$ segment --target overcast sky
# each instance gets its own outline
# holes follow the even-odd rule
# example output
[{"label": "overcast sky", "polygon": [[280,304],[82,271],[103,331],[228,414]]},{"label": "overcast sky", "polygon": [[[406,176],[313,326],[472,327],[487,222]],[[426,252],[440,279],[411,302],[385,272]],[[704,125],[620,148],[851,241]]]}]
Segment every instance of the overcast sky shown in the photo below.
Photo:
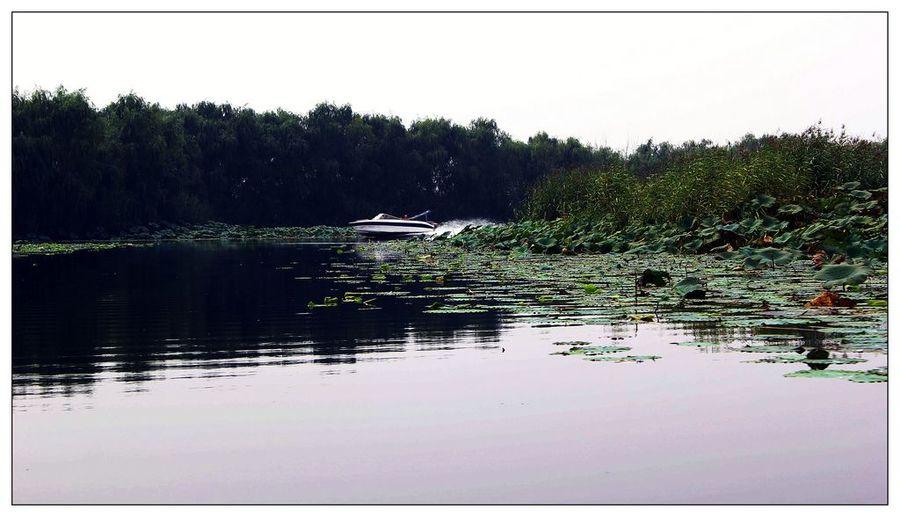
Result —
[{"label": "overcast sky", "polygon": [[854,135],[886,135],[886,19],[884,14],[526,14],[18,14],[14,17],[13,83],[21,90],[56,87],[83,88],[99,107],[130,90],[164,106],[210,100],[266,110],[279,107],[301,113],[322,101],[351,104],[356,111],[397,115],[407,123],[423,117],[442,116],[464,124],[479,116],[494,118],[512,137],[524,139],[542,130],[559,137],[575,136],[586,143],[630,148],[649,138],[679,142],[691,139],[734,140],[748,132],[799,131],[821,119],[826,126],[845,126]]}]

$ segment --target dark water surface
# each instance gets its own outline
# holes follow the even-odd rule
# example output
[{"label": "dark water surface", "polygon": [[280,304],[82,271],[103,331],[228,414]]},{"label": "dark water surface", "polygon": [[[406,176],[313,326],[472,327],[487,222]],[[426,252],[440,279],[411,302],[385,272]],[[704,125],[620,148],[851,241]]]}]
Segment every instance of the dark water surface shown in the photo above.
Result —
[{"label": "dark water surface", "polygon": [[[383,502],[520,503],[882,503],[886,501],[886,383],[864,384],[838,380],[784,378],[797,364],[746,364],[747,355],[671,344],[691,339],[689,330],[660,324],[536,328],[498,313],[424,314],[428,299],[381,296],[375,309],[348,307],[309,311],[307,303],[346,291],[328,271],[336,265],[373,260],[326,244],[246,244],[194,243],[48,257],[21,257],[13,260],[13,496],[16,503],[379,503]],[[599,363],[555,355],[558,341],[612,339],[630,345],[633,354],[663,356],[646,363]],[[885,355],[869,357],[868,369],[887,364]]]}]

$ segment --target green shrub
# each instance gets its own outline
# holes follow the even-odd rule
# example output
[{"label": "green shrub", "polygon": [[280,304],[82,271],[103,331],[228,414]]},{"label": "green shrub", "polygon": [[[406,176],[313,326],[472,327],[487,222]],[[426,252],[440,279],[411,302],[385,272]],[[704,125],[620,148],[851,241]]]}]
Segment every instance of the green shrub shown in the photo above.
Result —
[{"label": "green shrub", "polygon": [[773,196],[783,203],[803,204],[820,197],[846,182],[858,182],[863,188],[876,189],[887,185],[887,149],[885,141],[870,141],[846,136],[816,126],[802,133],[758,138],[747,137],[739,143],[723,146],[694,148],[690,154],[672,163],[660,173],[642,179],[620,166],[596,170],[572,170],[550,175],[536,185],[520,209],[519,218],[550,220],[569,217],[589,221],[606,220],[624,224],[633,222],[652,223],[673,222],[708,216],[727,218],[734,215],[737,209],[761,194]]}]

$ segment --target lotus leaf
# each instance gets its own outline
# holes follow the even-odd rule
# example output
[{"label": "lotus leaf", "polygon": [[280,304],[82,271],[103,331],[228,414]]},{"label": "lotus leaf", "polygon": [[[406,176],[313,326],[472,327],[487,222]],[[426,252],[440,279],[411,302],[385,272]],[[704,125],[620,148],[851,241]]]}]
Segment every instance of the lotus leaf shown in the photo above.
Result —
[{"label": "lotus leaf", "polygon": [[862,371],[823,369],[817,370],[803,370],[786,374],[785,377],[808,378],[838,378],[860,383],[872,383],[887,382],[887,372],[883,369],[879,369]]},{"label": "lotus leaf", "polygon": [[535,240],[534,239],[534,244],[539,247],[546,251],[556,247],[558,244],[557,240],[551,237],[541,237]]},{"label": "lotus leaf", "polygon": [[729,232],[736,233],[743,228],[742,227],[739,223],[729,223],[731,224],[721,225],[720,230],[728,231]]},{"label": "lotus leaf", "polygon": [[861,186],[860,182],[856,181],[852,181],[843,184],[837,187],[837,190],[844,191],[851,191],[856,189]]},{"label": "lotus leaf", "polygon": [[784,245],[789,243],[795,238],[795,234],[792,232],[785,232],[778,236],[773,239],[773,243],[781,245]]},{"label": "lotus leaf", "polygon": [[561,346],[580,347],[585,347],[591,344],[586,341],[562,341],[552,343],[557,346]]},{"label": "lotus leaf", "polygon": [[703,288],[703,284],[699,278],[693,277],[686,277],[673,286],[675,290],[680,296],[687,298],[700,298],[705,297],[705,291]]},{"label": "lotus leaf", "polygon": [[312,301],[308,302],[307,306],[309,309],[316,308],[336,307],[338,305],[338,301],[337,297],[325,297],[322,303],[317,303]]},{"label": "lotus leaf", "polygon": [[575,355],[592,356],[623,352],[631,350],[631,347],[610,345],[603,345],[599,346],[572,346],[569,350],[561,352],[556,352],[557,355]]},{"label": "lotus leaf", "polygon": [[803,211],[803,207],[799,205],[795,204],[787,204],[789,205],[784,205],[779,208],[778,213],[786,215],[794,215],[799,213]]},{"label": "lotus leaf", "polygon": [[854,203],[850,205],[850,210],[854,212],[863,212],[874,209],[878,206],[878,201],[868,201],[864,202]]},{"label": "lotus leaf", "polygon": [[866,281],[870,272],[868,268],[864,266],[853,264],[844,263],[838,264],[825,265],[814,277],[818,280],[823,280],[825,289],[830,289],[837,286],[849,286],[858,285]]},{"label": "lotus leaf", "polygon": [[751,361],[755,363],[801,363],[822,365],[841,364],[855,364],[867,361],[861,358],[840,357],[817,359],[811,359],[807,356],[798,354],[799,355],[773,356]]},{"label": "lotus leaf", "polygon": [[487,308],[480,307],[460,306],[446,306],[434,309],[428,309],[422,312],[429,314],[469,314],[484,313],[489,312]]},{"label": "lotus leaf", "polygon": [[743,262],[744,269],[758,269],[763,262],[762,258],[758,256],[746,256]]},{"label": "lotus leaf", "polygon": [[748,353],[779,353],[793,351],[796,347],[793,345],[747,345],[740,347],[733,347],[729,350]]},{"label": "lotus leaf", "polygon": [[798,254],[790,251],[771,247],[757,249],[750,257],[756,257],[769,263],[771,263],[773,268],[777,265],[785,265],[791,262],[796,258]]},{"label": "lotus leaf", "polygon": [[662,358],[659,356],[650,355],[632,356],[609,356],[602,355],[598,356],[592,356],[586,357],[587,360],[594,361],[600,361],[620,363],[629,362],[640,363],[648,361],[654,361]]},{"label": "lotus leaf", "polygon": [[775,233],[779,232],[783,230],[788,226],[788,222],[784,221],[780,221],[773,217],[767,216],[762,217],[762,229],[769,233]]},{"label": "lotus leaf", "polygon": [[773,206],[776,201],[774,197],[767,195],[763,194],[755,197],[752,201],[753,204],[759,207],[766,208]]}]

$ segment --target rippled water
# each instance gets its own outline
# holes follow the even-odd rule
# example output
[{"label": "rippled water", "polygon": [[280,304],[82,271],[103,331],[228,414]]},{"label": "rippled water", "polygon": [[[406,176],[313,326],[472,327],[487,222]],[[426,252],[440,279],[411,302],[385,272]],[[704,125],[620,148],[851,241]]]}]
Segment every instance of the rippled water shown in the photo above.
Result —
[{"label": "rippled water", "polygon": [[[221,502],[292,503],[366,502],[613,503],[738,502],[775,503],[886,502],[886,383],[864,384],[836,380],[784,378],[797,364],[746,364],[747,356],[722,346],[682,347],[671,343],[710,338],[713,329],[649,323],[616,325],[544,326],[494,311],[463,314],[425,312],[434,301],[421,286],[379,297],[372,305],[309,310],[307,304],[353,287],[340,271],[390,258],[327,244],[245,244],[193,243],[47,257],[16,258],[13,262],[13,489],[15,502]],[[631,354],[663,357],[643,363],[599,363],[552,354],[562,349],[554,342],[575,340],[628,344]],[[884,354],[864,354],[869,369],[887,364]]]}]

